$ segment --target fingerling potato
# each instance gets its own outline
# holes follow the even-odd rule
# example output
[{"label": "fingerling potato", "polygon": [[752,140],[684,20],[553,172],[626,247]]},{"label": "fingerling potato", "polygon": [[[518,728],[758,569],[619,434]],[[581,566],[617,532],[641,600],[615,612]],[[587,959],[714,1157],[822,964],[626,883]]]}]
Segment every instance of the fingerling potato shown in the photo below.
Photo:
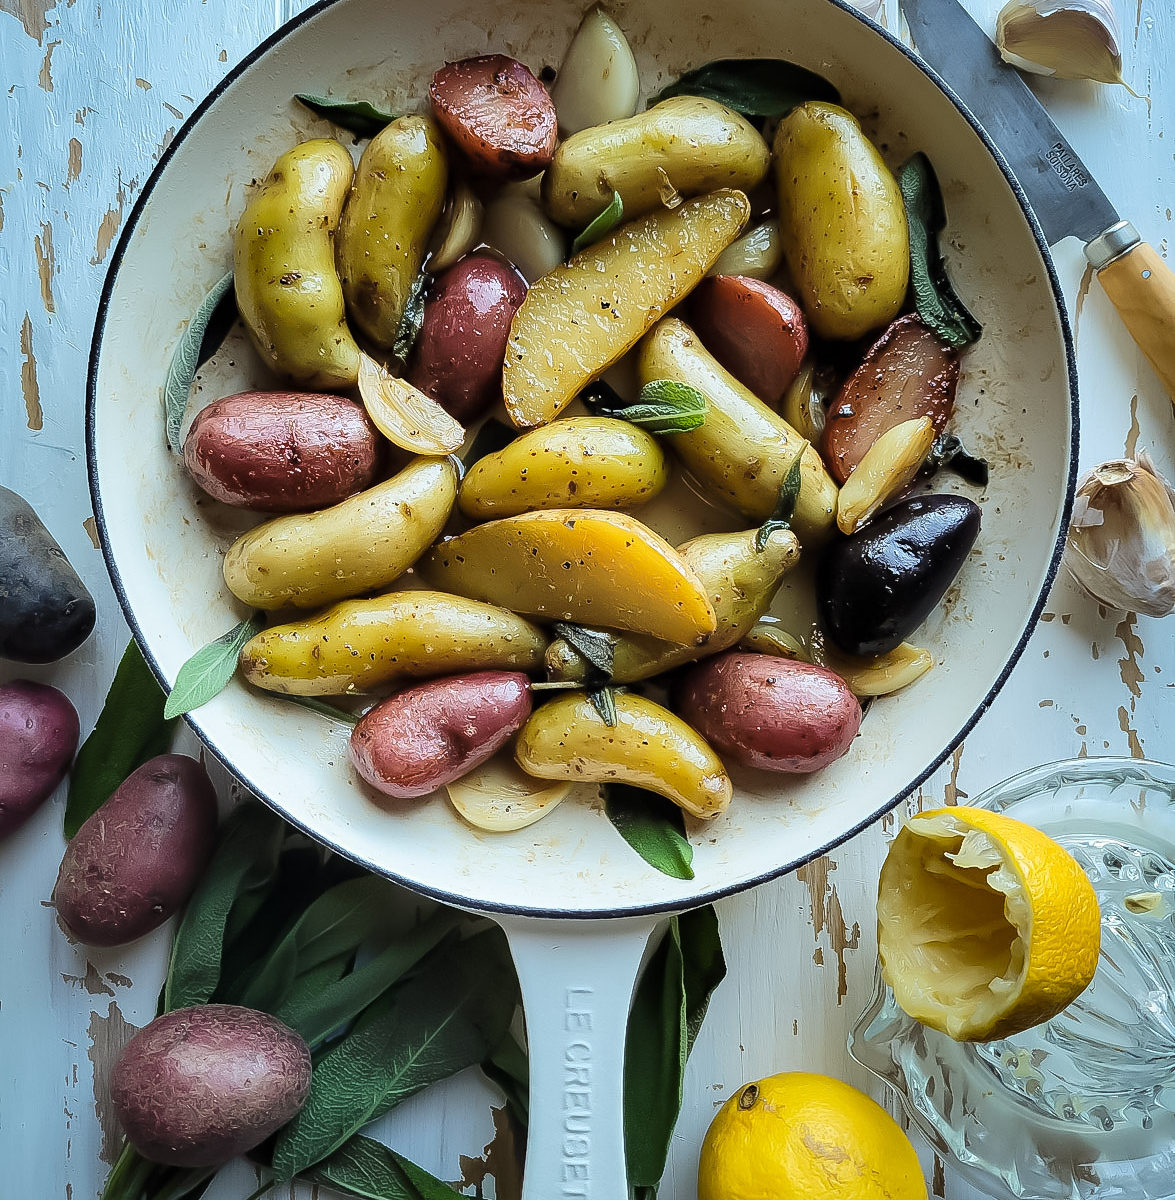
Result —
[{"label": "fingerling potato", "polygon": [[551,508],[623,508],[644,503],[659,493],[669,479],[666,457],[655,437],[627,421],[609,418],[575,417],[560,419],[521,435],[501,450],[484,456],[471,466],[462,481],[457,500],[462,513],[474,520],[512,516],[528,511]]},{"label": "fingerling potato", "polygon": [[259,355],[278,374],[304,386],[334,390],[352,387],[356,383],[359,351],[346,320],[343,290],[335,264],[333,239],[354,170],[348,150],[332,139],[315,139],[296,146],[278,159],[268,176],[249,199],[234,234],[234,285],[238,309]]},{"label": "fingerling potato", "polygon": [[227,396],[208,405],[196,415],[184,443],[184,458],[189,474],[200,488],[219,502],[269,512],[309,511],[335,504],[372,484],[381,458],[379,436],[361,406],[337,395],[256,391]]},{"label": "fingerling potato", "polygon": [[842,679],[831,671],[806,662],[762,654],[729,652],[690,668],[679,685],[676,707],[680,716],[724,755],[745,766],[777,772],[806,773],[819,770],[845,754],[859,728],[862,715],[859,702]]},{"label": "fingerling potato", "polygon": [[503,373],[503,395],[509,416],[519,429],[548,423],[589,383],[631,349],[662,313],[678,302],[698,283],[723,249],[739,234],[750,214],[750,202],[741,191],[721,190],[628,222],[536,281],[513,319]]},{"label": "fingerling potato", "polygon": [[423,796],[471,771],[499,750],[523,724],[531,712],[531,691],[525,673],[497,671],[435,679],[406,689],[381,702],[364,715],[350,734],[350,759],[361,777],[377,790],[398,800]]},{"label": "fingerling potato", "polygon": [[216,795],[202,764],[184,755],[165,754],[152,759],[132,773],[97,811],[86,820],[70,842],[63,857],[53,897],[61,921],[77,939],[87,945],[111,946],[129,943],[161,925],[186,902],[203,873],[213,849],[217,823]]},{"label": "fingerling potato", "polygon": [[39,808],[65,777],[78,746],[79,720],[74,707],[65,695],[53,687],[25,680],[14,680],[0,686],[0,841],[14,832]]},{"label": "fingerling potato", "polygon": [[425,306],[422,324],[408,378],[412,384],[441,404],[457,421],[469,425],[501,397],[501,374],[511,322],[528,290],[519,275],[500,260],[484,252],[467,256],[436,278]]},{"label": "fingerling potato", "polygon": [[904,206],[897,181],[852,114],[836,105],[811,101],[796,108],[780,122],[774,144],[781,234],[786,262],[800,290],[803,307],[816,332],[827,338],[853,340],[894,319],[906,296],[909,273],[909,238]]},{"label": "fingerling potato", "polygon": [[717,755],[699,733],[659,704],[638,695],[623,692],[615,695],[616,724],[609,727],[584,692],[571,692],[539,707],[519,732],[514,756],[524,771],[540,778],[573,780],[579,782],[622,782],[661,794],[697,818],[710,819],[728,808],[733,794],[732,783]]},{"label": "fingerling potato", "polygon": [[761,280],[722,274],[704,279],[689,298],[690,321],[710,353],[757,397],[776,410],[798,371],[808,348],[807,324],[800,306],[784,292]]},{"label": "fingerling potato", "polygon": [[612,201],[614,191],[621,195],[626,217],[635,217],[660,208],[667,188],[691,197],[721,188],[751,189],[765,177],[770,163],[770,150],[758,131],[743,117],[715,101],[697,96],[675,96],[633,116],[585,129],[561,142],[543,178],[543,198],[548,211],[556,221],[576,229],[586,226]]},{"label": "fingerling potato", "polygon": [[936,434],[942,433],[953,411],[959,375],[959,357],[912,313],[893,322],[870,348],[858,368],[848,377],[827,414],[822,443],[823,455],[833,477],[843,484],[878,438],[896,425],[923,417],[930,417]]},{"label": "fingerling potato", "polygon": [[311,608],[386,586],[404,572],[441,533],[455,502],[458,483],[458,470],[450,458],[417,458],[395,476],[332,507],[309,514],[293,514],[272,519],[239,537],[225,556],[223,572],[228,588],[247,605],[267,610],[289,606]]},{"label": "fingerling potato", "polygon": [[430,88],[430,101],[443,129],[476,173],[501,181],[528,178],[543,170],[550,163],[557,139],[557,120],[554,106],[543,84],[521,63],[498,53],[445,64],[434,74]]},{"label": "fingerling potato", "polygon": [[333,695],[365,691],[395,679],[496,669],[530,671],[540,668],[548,639],[541,629],[509,610],[456,595],[423,590],[399,592],[341,603],[306,620],[273,626],[259,633],[242,648],[239,665],[247,681],[265,690],[294,695]]},{"label": "fingerling potato", "polygon": [[669,441],[670,450],[717,498],[753,520],[764,521],[776,508],[784,479],[796,455],[800,454],[802,481],[792,523],[802,542],[825,537],[835,524],[836,488],[815,449],[717,362],[690,327],[675,318],[664,318],[642,344],[637,365],[641,384],[657,379],[673,379],[701,390],[707,401],[706,421],[699,428],[674,435]]},{"label": "fingerling potato", "polygon": [[369,142],[356,169],[335,240],[336,259],[349,316],[359,330],[380,347],[392,347],[413,281],[419,272],[430,234],[444,207],[448,174],[446,153],[436,125],[428,116],[408,115],[391,122]]}]

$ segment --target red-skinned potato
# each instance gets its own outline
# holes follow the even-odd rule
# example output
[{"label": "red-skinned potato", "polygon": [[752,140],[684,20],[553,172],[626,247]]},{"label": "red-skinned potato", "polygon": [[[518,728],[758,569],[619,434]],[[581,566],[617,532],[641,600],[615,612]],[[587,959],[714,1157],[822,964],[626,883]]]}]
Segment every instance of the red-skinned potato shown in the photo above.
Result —
[{"label": "red-skinned potato", "polygon": [[159,926],[184,905],[200,878],[213,850],[217,821],[216,795],[203,765],[184,755],[165,754],[152,759],[133,772],[101,807],[85,821],[65,851],[53,897],[61,921],[73,936],[87,945],[111,946],[129,943]]},{"label": "red-skinned potato", "polygon": [[361,406],[337,395],[253,391],[229,396],[211,403],[195,417],[185,441],[184,458],[190,476],[205,492],[222,503],[269,512],[313,511],[337,503],[372,484],[380,461],[380,437]]},{"label": "red-skinned potato", "polygon": [[809,773],[825,767],[846,753],[860,726],[862,714],[858,700],[838,676],[823,667],[763,654],[732,652],[705,661],[687,672],[680,684],[676,705],[679,715],[713,745],[720,755],[743,765],[776,772]]},{"label": "red-skinned potato", "polygon": [[0,839],[7,837],[24,823],[52,793],[64,777],[76,752],[79,736],[79,720],[72,703],[56,688],[25,680],[16,680],[0,686]]},{"label": "red-skinned potato", "polygon": [[311,1077],[311,1053],[302,1037],[272,1015],[236,1005],[210,1004],[172,1011],[155,1019],[132,1037],[115,1063],[109,1083],[113,1108],[132,1146],[147,1160],[187,1168],[218,1167],[255,1147],[297,1114],[307,1099]]},{"label": "red-skinned potato", "polygon": [[557,138],[557,120],[553,102],[543,85],[522,63],[497,53],[445,64],[434,74],[430,88],[430,101],[443,129],[477,174],[501,181],[528,178],[545,169],[553,157]]},{"label": "red-skinned potato", "polygon": [[472,254],[459,261],[437,278],[425,306],[423,322],[408,377],[412,384],[439,402],[456,420],[468,425],[501,397],[501,376],[511,322],[526,293],[526,285],[515,271],[498,258],[488,254]]},{"label": "red-skinned potato", "polygon": [[520,672],[489,671],[433,680],[395,694],[366,713],[353,730],[350,743],[352,761],[360,775],[378,791],[401,800],[423,796],[471,771],[498,751],[529,717],[532,706],[529,679]]},{"label": "red-skinned potato", "polygon": [[761,400],[776,409],[794,378],[808,349],[808,328],[802,309],[790,296],[762,280],[742,276],[722,275],[705,278],[690,296],[689,307],[691,324],[711,354]]},{"label": "red-skinned potato", "polygon": [[827,466],[838,483],[843,484],[878,437],[897,424],[926,416],[932,420],[936,435],[942,433],[953,410],[959,372],[958,357],[913,313],[892,322],[868,351],[859,367],[848,377],[828,413],[821,447]]}]

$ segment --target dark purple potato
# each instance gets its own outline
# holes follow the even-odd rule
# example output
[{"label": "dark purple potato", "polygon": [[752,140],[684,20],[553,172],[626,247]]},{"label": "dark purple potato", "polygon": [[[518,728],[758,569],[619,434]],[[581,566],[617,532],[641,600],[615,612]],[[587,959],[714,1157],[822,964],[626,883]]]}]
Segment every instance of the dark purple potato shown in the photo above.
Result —
[{"label": "dark purple potato", "polygon": [[211,403],[196,416],[185,441],[184,457],[190,476],[205,492],[222,503],[270,512],[310,511],[334,505],[372,484],[379,462],[380,437],[362,406],[336,395],[254,391],[229,396]]},{"label": "dark purple potato", "polygon": [[156,757],[133,772],[98,811],[87,819],[67,847],[53,896],[61,921],[78,940],[88,945],[111,946],[131,942],[159,926],[184,905],[200,878],[213,850],[217,823],[216,795],[203,765],[188,756],[169,754]]},{"label": "dark purple potato", "polygon": [[835,541],[825,549],[817,572],[817,601],[821,626],[835,645],[848,654],[866,656],[887,653],[906,639],[938,604],[963,565],[980,529],[981,511],[971,500],[949,494],[913,497],[894,506],[850,537]]},{"label": "dark purple potato", "polygon": [[209,1004],[170,1012],[154,1020],[131,1039],[116,1062],[110,1080],[111,1100],[129,1141],[145,1159],[186,1168],[218,1167],[257,1146],[296,1115],[305,1103],[311,1080],[311,1056],[305,1041],[293,1030],[271,1015],[235,1005]]},{"label": "dark purple potato", "polygon": [[501,397],[501,376],[511,322],[526,294],[526,286],[516,272],[499,259],[487,254],[474,254],[466,257],[438,276],[425,307],[423,322],[408,377],[410,382],[437,401],[459,422],[470,423]]},{"label": "dark purple potato", "polygon": [[79,733],[79,718],[69,699],[53,687],[23,680],[17,680],[0,686],[0,839],[7,837],[24,823],[52,793],[67,773],[77,748]]},{"label": "dark purple potato", "polygon": [[423,796],[471,771],[499,750],[529,717],[532,706],[529,678],[521,672],[488,671],[430,681],[392,695],[365,714],[353,730],[350,743],[351,759],[360,775],[376,789],[399,800]]}]

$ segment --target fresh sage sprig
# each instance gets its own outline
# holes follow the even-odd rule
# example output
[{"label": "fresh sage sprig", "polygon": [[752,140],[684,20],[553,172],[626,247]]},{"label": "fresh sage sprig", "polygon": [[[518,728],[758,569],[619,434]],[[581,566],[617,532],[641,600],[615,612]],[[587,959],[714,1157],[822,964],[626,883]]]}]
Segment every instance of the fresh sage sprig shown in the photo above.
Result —
[{"label": "fresh sage sprig", "polygon": [[406,365],[423,327],[426,296],[431,276],[424,270],[420,270],[410,286],[405,305],[395,336],[391,352],[393,358],[401,368]]},{"label": "fresh sage sprig", "polygon": [[193,381],[199,368],[217,349],[236,319],[237,311],[231,270],[215,284],[191,318],[174,350],[165,379],[163,393],[167,442],[174,453],[181,454],[183,449],[180,433]]},{"label": "fresh sage sprig", "polygon": [[836,88],[822,76],[786,60],[752,58],[717,60],[685,73],[650,99],[651,105],[673,96],[685,94],[709,98],[752,118],[782,117],[809,99],[839,104],[840,96]]},{"label": "fresh sage sprig", "polygon": [[372,138],[387,125],[397,119],[396,115],[384,111],[365,101],[346,100],[334,97],[303,94],[295,94],[295,99],[310,110],[362,138]]},{"label": "fresh sage sprig", "polygon": [[346,724],[353,727],[357,724],[360,718],[357,714],[345,710],[314,697],[280,693],[271,693],[274,697],[307,709],[336,722]]},{"label": "fresh sage sprig", "polygon": [[970,453],[956,434],[945,434],[936,439],[920,470],[921,475],[928,476],[945,467],[976,486],[986,486],[989,480],[990,467],[987,460]]},{"label": "fresh sage sprig", "polygon": [[670,919],[665,936],[648,963],[637,988],[628,1022],[625,1059],[625,1140],[628,1177],[633,1200],[655,1200],[682,1101],[685,1066],[697,1038],[712,995],[725,976],[726,970],[716,913],[711,905]]},{"label": "fresh sage sprig", "polygon": [[616,725],[615,692],[610,686],[614,667],[614,651],[615,639],[603,631],[565,622],[553,622],[553,632],[562,639],[578,654],[585,664],[585,681],[588,699],[607,726],[612,727]]},{"label": "fresh sage sprig", "polygon": [[600,381],[596,381],[581,393],[581,400],[595,415],[624,420],[645,428],[654,435],[672,435],[696,429],[706,422],[707,402],[704,394],[689,384],[674,380],[661,379],[648,381],[641,389],[637,404],[626,405],[612,388]]},{"label": "fresh sage sprig", "polygon": [[916,152],[902,168],[898,180],[906,210],[910,247],[910,285],[914,306],[920,318],[949,346],[960,349],[978,340],[983,328],[960,299],[949,279],[939,246],[939,236],[946,226],[945,204],[937,177],[926,154]]},{"label": "fresh sage sprig", "polygon": [[204,705],[224,690],[235,672],[241,648],[262,629],[262,613],[255,612],[224,634],[195,652],[180,668],[173,688],[165,703],[164,716],[170,720]]},{"label": "fresh sage sprig", "polygon": [[139,766],[169,749],[175,721],[165,716],[165,695],[133,640],[124,652],[95,727],[78,752],[71,773],[64,822],[65,836],[71,839],[87,818],[99,809],[122,782]]},{"label": "fresh sage sprig", "polygon": [[611,201],[581,232],[574,240],[571,247],[572,255],[602,239],[606,235],[622,220],[624,209],[623,200],[619,192],[614,190]]},{"label": "fresh sage sprig", "polygon": [[612,783],[604,786],[605,811],[610,821],[631,848],[652,867],[670,877],[685,880],[693,879],[693,847],[686,837],[684,820],[681,809],[660,795],[628,785]]},{"label": "fresh sage sprig", "polygon": [[309,1180],[352,1195],[374,1200],[453,1200],[454,1192],[449,1186],[393,1150],[371,1138],[357,1134],[304,1176]]},{"label": "fresh sage sprig", "polygon": [[785,475],[776,508],[770,517],[757,530],[754,543],[756,551],[762,551],[766,547],[769,536],[775,531],[789,528],[800,493],[802,482],[801,460],[803,451],[801,450],[793,459]]}]

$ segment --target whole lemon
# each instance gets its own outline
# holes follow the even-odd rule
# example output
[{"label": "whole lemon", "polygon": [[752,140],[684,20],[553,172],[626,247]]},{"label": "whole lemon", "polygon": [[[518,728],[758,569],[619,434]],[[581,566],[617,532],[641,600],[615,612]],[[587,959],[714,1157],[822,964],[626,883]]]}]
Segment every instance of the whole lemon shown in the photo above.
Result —
[{"label": "whole lemon", "polygon": [[869,1097],[840,1081],[818,1074],[794,1072],[776,1075],[744,1086],[715,1116],[704,1140],[699,1167],[698,1200],[927,1200],[926,1186],[914,1148],[895,1121]]}]

